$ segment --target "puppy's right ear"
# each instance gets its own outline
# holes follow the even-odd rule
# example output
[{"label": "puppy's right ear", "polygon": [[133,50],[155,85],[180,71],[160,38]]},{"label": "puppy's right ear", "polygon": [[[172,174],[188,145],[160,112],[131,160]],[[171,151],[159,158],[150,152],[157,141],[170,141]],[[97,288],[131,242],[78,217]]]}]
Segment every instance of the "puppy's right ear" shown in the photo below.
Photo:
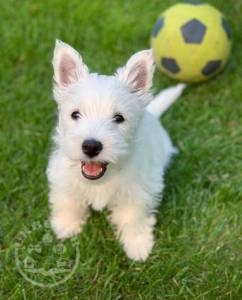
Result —
[{"label": "puppy's right ear", "polygon": [[55,83],[57,84],[57,88],[62,88],[66,87],[71,84],[83,79],[88,73],[88,67],[84,64],[82,59],[80,55],[77,51],[67,44],[59,40],[56,40],[53,59],[54,77]]},{"label": "puppy's right ear", "polygon": [[127,64],[123,67],[118,69],[116,74],[117,78],[125,84],[128,88],[131,93],[143,94],[147,92],[151,89],[152,84],[152,80],[155,68],[154,60],[152,50],[144,50],[136,53],[128,60]]}]

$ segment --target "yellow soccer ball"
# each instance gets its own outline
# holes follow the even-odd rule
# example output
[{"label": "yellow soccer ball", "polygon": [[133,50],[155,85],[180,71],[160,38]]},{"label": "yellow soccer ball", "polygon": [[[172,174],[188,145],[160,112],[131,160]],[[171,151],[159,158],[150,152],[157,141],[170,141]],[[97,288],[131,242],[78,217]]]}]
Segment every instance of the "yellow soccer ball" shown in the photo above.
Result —
[{"label": "yellow soccer ball", "polygon": [[222,13],[209,4],[196,2],[188,2],[174,5],[164,12],[158,19],[152,31],[151,45],[153,49],[156,62],[159,69],[170,77],[187,82],[197,82],[206,80],[218,74],[223,68],[228,60],[231,52],[232,38],[231,30],[228,23]]}]

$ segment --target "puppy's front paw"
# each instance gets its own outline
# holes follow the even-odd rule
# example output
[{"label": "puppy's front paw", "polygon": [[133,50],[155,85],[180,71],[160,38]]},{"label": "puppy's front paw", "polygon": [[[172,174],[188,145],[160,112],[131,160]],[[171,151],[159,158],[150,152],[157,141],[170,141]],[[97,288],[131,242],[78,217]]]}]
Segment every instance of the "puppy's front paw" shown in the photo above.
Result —
[{"label": "puppy's front paw", "polygon": [[56,235],[58,239],[64,239],[69,238],[81,232],[82,226],[81,227],[82,223],[81,220],[74,218],[71,216],[63,215],[59,215],[61,216],[53,216],[51,220],[51,224],[52,228]]},{"label": "puppy's front paw", "polygon": [[128,257],[136,261],[145,261],[150,253],[152,249],[154,243],[153,236],[151,232],[147,233],[146,233],[134,235],[124,238],[123,241],[124,249]]}]

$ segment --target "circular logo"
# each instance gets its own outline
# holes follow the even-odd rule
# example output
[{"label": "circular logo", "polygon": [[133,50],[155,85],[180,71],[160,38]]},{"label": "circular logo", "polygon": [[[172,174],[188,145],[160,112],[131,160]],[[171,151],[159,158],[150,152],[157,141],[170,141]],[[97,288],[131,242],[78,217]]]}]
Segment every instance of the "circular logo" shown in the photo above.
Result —
[{"label": "circular logo", "polygon": [[24,230],[20,232],[15,245],[15,261],[17,269],[24,279],[34,285],[41,287],[46,287],[51,288],[61,284],[70,279],[75,272],[79,264],[80,259],[79,242],[76,237],[70,239],[66,241],[60,241],[55,238],[50,228],[49,221],[42,223],[38,221],[33,223],[30,229],[25,228]]}]

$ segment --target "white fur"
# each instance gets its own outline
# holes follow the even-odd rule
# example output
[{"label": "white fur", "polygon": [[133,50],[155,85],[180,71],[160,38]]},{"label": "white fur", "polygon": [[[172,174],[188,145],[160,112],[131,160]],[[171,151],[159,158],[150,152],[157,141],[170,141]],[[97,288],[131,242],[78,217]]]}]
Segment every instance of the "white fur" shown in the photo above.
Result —
[{"label": "white fur", "polygon": [[168,88],[165,90],[160,92],[154,99],[147,107],[147,109],[153,116],[160,117],[176,100],[176,99],[180,97],[182,93],[186,86],[186,84],[182,83],[180,84],[179,84],[175,87]]},{"label": "white fur", "polygon": [[[154,242],[152,233],[155,222],[155,213],[158,205],[161,200],[161,193],[164,187],[163,179],[165,168],[168,164],[174,150],[168,135],[161,125],[157,118],[180,94],[184,87],[180,85],[170,89],[168,95],[169,101],[163,106],[164,97],[158,96],[147,108],[146,106],[152,99],[150,92],[154,67],[152,54],[150,50],[141,51],[132,56],[127,65],[119,69],[114,76],[106,76],[89,73],[79,54],[67,44],[57,41],[53,59],[55,86],[54,84],[54,96],[58,106],[58,121],[54,137],[55,147],[50,158],[47,172],[50,188],[51,224],[58,238],[67,238],[80,232],[87,217],[89,205],[96,210],[107,208],[111,211],[111,221],[115,227],[118,236],[128,256],[135,260],[145,260],[151,251]],[[81,170],[81,160],[87,159],[82,151],[82,142],[88,138],[95,138],[102,142],[103,150],[93,160],[109,162],[106,173],[99,180],[91,181],[83,177]],[[118,112],[123,114],[125,122],[119,124],[113,123],[113,115]],[[71,113],[76,110],[80,110],[81,118],[77,120],[71,119]]]}]

